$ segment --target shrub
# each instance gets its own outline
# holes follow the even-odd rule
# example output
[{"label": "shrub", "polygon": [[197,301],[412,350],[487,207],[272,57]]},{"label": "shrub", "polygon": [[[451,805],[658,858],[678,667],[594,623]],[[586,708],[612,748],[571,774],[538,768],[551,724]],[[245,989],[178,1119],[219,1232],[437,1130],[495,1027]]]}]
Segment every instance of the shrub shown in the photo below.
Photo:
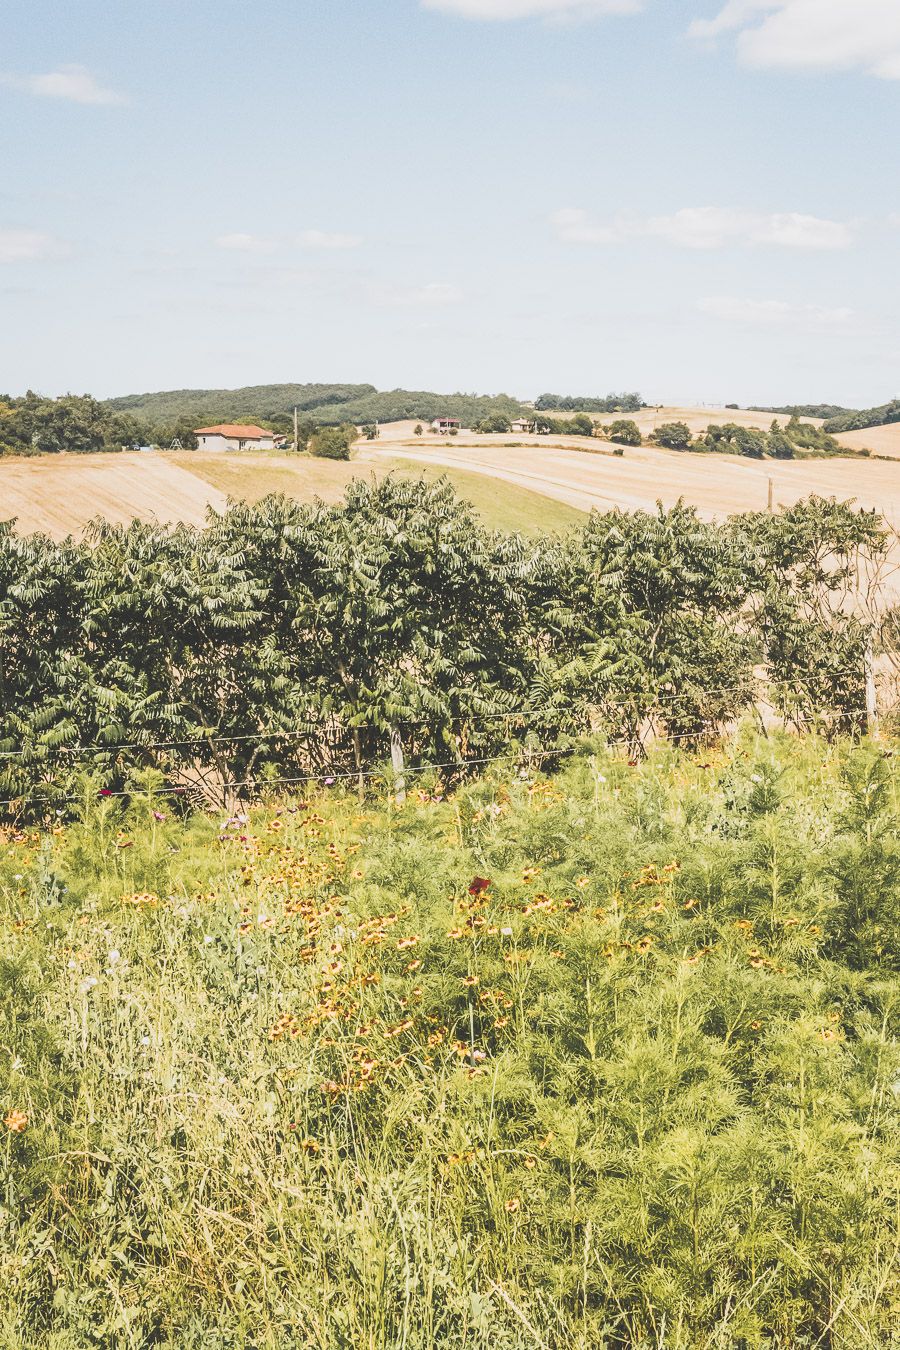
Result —
[{"label": "shrub", "polygon": [[309,449],[314,456],[338,460],[349,460],[351,448],[357,437],[357,428],[349,423],[334,427],[321,427],[312,436],[309,443]]}]

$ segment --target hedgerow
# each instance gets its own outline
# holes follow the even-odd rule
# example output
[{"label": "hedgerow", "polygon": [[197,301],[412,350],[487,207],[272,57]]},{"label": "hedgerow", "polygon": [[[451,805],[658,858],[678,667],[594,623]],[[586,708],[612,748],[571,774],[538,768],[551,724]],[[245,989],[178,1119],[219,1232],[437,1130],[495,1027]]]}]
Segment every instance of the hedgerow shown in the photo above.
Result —
[{"label": "hedgerow", "polygon": [[305,506],[278,497],[211,516],[207,527],[98,524],[83,543],[24,537],[0,527],[0,812],[37,817],[69,804],[86,769],[109,791],[121,791],[134,770],[156,768],[169,785],[221,803],[242,800],[261,781],[315,774],[368,774],[380,768],[391,742],[414,770],[437,762],[455,776],[514,745],[555,752],[602,724],[638,752],[647,730],[682,739],[717,735],[756,701],[760,671],[780,716],[797,724],[859,731],[865,718],[866,653],[872,631],[853,602],[861,573],[884,557],[885,536],[877,515],[815,498],[786,512],[705,523],[692,508],[594,515],[568,537],[533,540],[487,532],[448,483],[351,483],[343,503]]}]

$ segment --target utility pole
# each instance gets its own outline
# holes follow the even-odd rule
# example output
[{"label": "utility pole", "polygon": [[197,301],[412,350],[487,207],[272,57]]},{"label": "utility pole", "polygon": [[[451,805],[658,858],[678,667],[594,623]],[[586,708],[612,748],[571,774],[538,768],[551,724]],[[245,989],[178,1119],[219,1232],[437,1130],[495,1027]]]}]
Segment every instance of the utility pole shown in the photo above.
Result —
[{"label": "utility pole", "polygon": [[772,513],[774,509],[774,482],[771,476],[768,480],[768,512]]},{"label": "utility pole", "polygon": [[293,449],[294,453],[298,453],[298,407],[295,405],[293,409]]}]

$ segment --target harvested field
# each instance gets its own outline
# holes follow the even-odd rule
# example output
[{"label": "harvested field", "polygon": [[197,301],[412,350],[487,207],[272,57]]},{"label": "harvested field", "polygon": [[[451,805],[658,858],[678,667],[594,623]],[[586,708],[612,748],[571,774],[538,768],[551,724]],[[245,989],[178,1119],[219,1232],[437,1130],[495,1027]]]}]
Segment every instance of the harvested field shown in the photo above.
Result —
[{"label": "harvested field", "polygon": [[0,520],[14,518],[21,533],[44,532],[57,539],[80,532],[89,521],[99,517],[114,523],[125,523],[135,518],[165,522],[181,521],[197,525],[203,524],[208,506],[221,510],[228,504],[224,494],[179,466],[168,456],[146,453],[86,455],[52,455],[0,460]]},{"label": "harvested field", "polygon": [[[605,453],[593,454],[552,443],[502,448],[495,437],[471,445],[463,438],[417,447],[395,445],[362,453],[376,462],[379,457],[406,458],[417,462],[480,473],[547,495],[580,509],[653,509],[658,499],[669,507],[682,497],[710,518],[767,508],[768,480],[773,480],[775,505],[789,505],[813,493],[858,501],[861,506],[879,509],[890,523],[900,528],[900,465],[852,460],[758,461],[739,456],[681,453],[646,447],[628,450],[621,458]],[[592,442],[581,442],[589,452]]]},{"label": "harvested field", "polygon": [[[686,423],[694,435],[704,433],[711,424],[735,423],[739,426],[769,430],[774,420],[783,425],[790,420],[788,415],[746,410],[689,406],[681,407],[646,408],[637,413],[592,415],[595,419],[606,425],[623,418],[634,421],[646,437],[661,425],[668,422],[679,421]],[[822,426],[822,419],[802,418],[803,422],[818,426]]]},{"label": "harvested field", "polygon": [[900,422],[852,432],[841,433],[836,436],[837,441],[845,447],[858,450],[867,449],[874,455],[882,455],[900,458]]},{"label": "harvested field", "polygon": [[563,529],[577,522],[582,511],[522,486],[490,483],[482,474],[439,466],[421,467],[402,459],[365,459],[351,463],[272,454],[160,453],[74,456],[62,455],[0,459],[0,520],[15,518],[20,533],[43,532],[57,539],[81,532],[87,523],[98,516],[117,524],[136,519],[203,525],[208,507],[224,511],[229,499],[253,502],[277,492],[301,501],[338,502],[351,479],[374,474],[379,477],[395,471],[409,477],[447,475],[460,495],[471,501],[488,528],[505,528],[530,533]]}]

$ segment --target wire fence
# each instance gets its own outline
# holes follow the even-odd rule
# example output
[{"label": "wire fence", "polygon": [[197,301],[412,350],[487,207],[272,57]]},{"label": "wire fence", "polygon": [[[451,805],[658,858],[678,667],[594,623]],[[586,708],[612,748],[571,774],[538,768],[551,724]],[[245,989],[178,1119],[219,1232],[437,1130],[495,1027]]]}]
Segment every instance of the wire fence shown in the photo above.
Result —
[{"label": "wire fence", "polygon": [[[469,739],[477,739],[477,732],[502,726],[507,743],[496,753],[468,754],[461,751],[453,759],[421,758],[413,733],[424,728],[435,729],[435,719],[402,719],[393,725],[398,734],[405,733],[409,760],[387,768],[386,733],[371,725],[355,728],[333,722],[324,727],[308,721],[302,728],[197,736],[174,739],[81,743],[65,746],[23,746],[0,752],[0,767],[8,781],[15,761],[24,768],[55,767],[56,777],[20,784],[0,801],[0,813],[19,815],[36,806],[59,811],[83,799],[83,792],[71,791],[71,772],[102,769],[114,782],[146,768],[159,768],[169,780],[149,791],[160,797],[184,798],[223,808],[272,790],[294,788],[306,784],[370,784],[379,780],[390,786],[429,772],[459,777],[494,764],[518,759],[533,767],[555,762],[575,752],[587,736],[599,734],[639,759],[655,739],[677,744],[709,742],[735,726],[737,712],[755,711],[762,726],[784,724],[791,697],[807,690],[804,681],[766,683],[762,678],[756,683],[686,691],[666,690],[651,696],[646,688],[610,690],[610,697],[574,715],[555,705],[499,710],[461,719]],[[223,772],[222,759],[234,763],[233,756],[219,755],[219,763],[205,763],[200,755],[176,757],[177,751],[211,751],[213,747],[254,752],[251,762],[286,745],[295,762],[288,772],[263,772],[239,776]],[[796,725],[821,726],[860,735],[874,726],[875,711],[871,706],[838,710],[818,719],[799,711]],[[713,702],[734,697],[744,699],[730,719],[719,715],[682,732],[671,728],[687,707],[695,712],[701,699],[710,711]],[[117,786],[97,789],[104,798],[127,799],[148,788]],[[533,739],[535,724],[552,725],[559,743],[543,745]],[[359,744],[353,745],[353,730],[367,735],[367,762],[358,761]],[[127,755],[142,757],[144,762],[114,763]],[[515,732],[525,729],[526,740],[516,739]],[[890,717],[897,704],[880,710]]]}]

